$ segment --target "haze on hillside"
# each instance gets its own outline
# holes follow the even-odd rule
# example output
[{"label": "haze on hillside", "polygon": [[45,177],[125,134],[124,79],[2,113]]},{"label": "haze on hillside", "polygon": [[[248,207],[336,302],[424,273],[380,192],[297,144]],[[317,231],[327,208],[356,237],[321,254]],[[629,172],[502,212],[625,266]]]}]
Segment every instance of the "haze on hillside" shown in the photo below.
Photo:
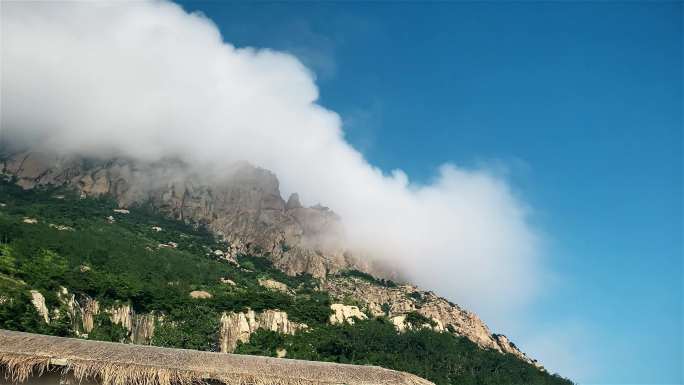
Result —
[{"label": "haze on hillside", "polygon": [[430,184],[413,183],[401,169],[386,173],[374,166],[346,141],[340,115],[317,104],[318,94],[314,74],[292,55],[267,49],[238,48],[225,41],[212,21],[199,14],[188,14],[175,4],[157,1],[145,3],[4,3],[2,17],[2,140],[8,144],[100,157],[125,156],[143,160],[177,157],[196,167],[219,175],[223,166],[242,159],[277,173],[284,193],[299,192],[305,204],[321,203],[334,209],[343,219],[349,248],[359,254],[382,260],[400,269],[410,280],[481,312],[502,314],[530,300],[537,294],[544,268],[539,255],[539,237],[528,222],[529,207],[512,193],[506,179],[489,169],[467,169],[448,163],[438,168]]}]

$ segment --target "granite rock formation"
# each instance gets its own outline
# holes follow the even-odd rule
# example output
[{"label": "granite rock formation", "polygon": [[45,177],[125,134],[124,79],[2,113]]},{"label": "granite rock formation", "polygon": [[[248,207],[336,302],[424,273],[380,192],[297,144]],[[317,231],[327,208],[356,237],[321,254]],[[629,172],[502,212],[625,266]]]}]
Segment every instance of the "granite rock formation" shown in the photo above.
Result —
[{"label": "granite rock formation", "polygon": [[115,198],[122,208],[129,208],[141,203],[150,203],[171,217],[188,222],[204,225],[231,244],[228,254],[232,259],[236,253],[252,252],[268,256],[276,267],[291,275],[307,273],[319,278],[346,268],[371,269],[368,265],[350,255],[342,246],[343,231],[339,216],[324,206],[302,207],[297,194],[293,194],[287,202],[281,197],[278,179],[269,171],[240,161],[222,171],[220,177],[211,178],[193,171],[184,163],[177,161],[145,162],[119,158],[106,160],[68,155],[59,155],[42,152],[9,152],[5,150],[0,155],[0,173],[17,178],[16,183],[26,189],[44,185],[69,186],[78,190],[82,196],[96,196],[108,194]]},{"label": "granite rock formation", "polygon": [[275,310],[266,310],[260,313],[250,310],[237,313],[235,312],[223,313],[220,320],[219,339],[219,343],[220,351],[226,353],[232,353],[237,346],[238,342],[248,342],[251,335],[259,329],[267,330],[283,334],[293,334],[298,331],[307,328],[307,325],[290,321],[286,312]]},{"label": "granite rock formation", "polygon": [[527,362],[537,364],[535,360],[529,358],[503,335],[492,334],[488,327],[477,315],[462,308],[428,291],[421,291],[416,287],[411,285],[381,286],[356,277],[330,277],[322,282],[322,288],[338,299],[352,298],[365,304],[364,310],[372,316],[387,316],[401,332],[412,327],[405,322],[408,314],[415,312],[432,321],[434,326],[430,326],[433,330],[451,332],[466,337],[483,348],[491,349],[504,353],[510,353]]},{"label": "granite rock formation", "polygon": [[65,315],[56,307],[52,309],[52,317],[49,316],[50,310],[46,305],[43,294],[36,290],[31,290],[32,303],[46,324],[57,320],[61,317],[67,317],[70,322],[71,329],[77,336],[86,336],[95,328],[95,317],[101,314],[107,315],[112,324],[119,325],[125,329],[127,334],[124,341],[140,344],[149,344],[154,334],[155,324],[162,319],[152,314],[137,314],[129,304],[119,304],[103,309],[98,301],[82,294],[79,299],[66,288],[61,287],[57,293],[57,298],[62,306],[66,311]]},{"label": "granite rock formation", "polygon": [[357,306],[346,305],[339,303],[335,303],[330,306],[332,313],[329,318],[329,322],[332,324],[344,324],[342,323],[354,324],[356,319],[360,320],[364,320],[368,318]]}]

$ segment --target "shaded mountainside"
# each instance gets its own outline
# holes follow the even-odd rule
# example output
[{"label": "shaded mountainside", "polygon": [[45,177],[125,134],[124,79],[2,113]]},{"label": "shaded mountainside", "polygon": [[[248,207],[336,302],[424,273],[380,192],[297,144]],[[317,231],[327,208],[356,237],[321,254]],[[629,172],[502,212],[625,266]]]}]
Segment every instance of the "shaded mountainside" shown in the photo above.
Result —
[{"label": "shaded mountainside", "polygon": [[[343,264],[325,272],[332,275],[315,276],[278,267],[278,257],[243,244],[236,247],[230,234],[216,231],[207,221],[195,221],[168,210],[160,210],[153,200],[133,200],[121,210],[121,196],[106,190],[81,194],[88,183],[56,187],[47,182],[28,184],[25,171],[22,177],[0,183],[0,328],[94,339],[218,351],[348,363],[374,364],[413,373],[441,384],[571,383],[539,368],[504,337],[492,334],[476,316],[430,293],[373,277]],[[55,172],[32,177],[35,182]],[[301,237],[308,233],[301,225]]]}]

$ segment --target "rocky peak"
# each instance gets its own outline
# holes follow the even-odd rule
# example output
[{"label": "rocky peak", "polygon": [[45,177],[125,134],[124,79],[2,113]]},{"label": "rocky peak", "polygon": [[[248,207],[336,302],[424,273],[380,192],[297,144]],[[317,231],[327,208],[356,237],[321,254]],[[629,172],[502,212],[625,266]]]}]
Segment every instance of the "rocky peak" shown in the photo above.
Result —
[{"label": "rocky peak", "polygon": [[300,202],[299,195],[296,193],[292,193],[289,198],[286,204],[286,210],[289,210],[302,208],[302,206]]},{"label": "rocky peak", "polygon": [[369,270],[369,266],[345,252],[342,240],[344,236],[340,218],[332,211],[322,206],[302,207],[297,194],[292,194],[286,203],[281,196],[278,179],[272,172],[241,161],[223,169],[221,175],[208,177],[178,161],[144,162],[120,158],[107,160],[41,152],[0,153],[0,172],[16,178],[18,184],[26,189],[45,185],[68,186],[75,188],[84,196],[112,195],[123,210],[144,202],[150,202],[163,212],[176,219],[205,225],[232,245],[240,245],[236,253],[252,252],[268,256],[277,267],[289,274],[308,273],[319,278],[346,268]]}]

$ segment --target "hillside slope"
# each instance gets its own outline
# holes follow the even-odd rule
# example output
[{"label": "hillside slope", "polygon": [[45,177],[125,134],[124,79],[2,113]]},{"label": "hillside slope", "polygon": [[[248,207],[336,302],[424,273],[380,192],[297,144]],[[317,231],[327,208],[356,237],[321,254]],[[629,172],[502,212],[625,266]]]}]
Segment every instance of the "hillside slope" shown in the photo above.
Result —
[{"label": "hillside slope", "polygon": [[372,267],[347,253],[342,240],[344,236],[337,215],[324,206],[302,207],[297,194],[293,194],[286,202],[281,196],[278,178],[269,171],[241,162],[221,170],[221,175],[206,175],[191,169],[185,164],[177,161],[145,162],[122,158],[112,159],[98,159],[31,151],[9,151],[0,147],[0,172],[17,178],[16,182],[24,188],[51,185],[71,185],[85,196],[94,197],[105,194],[116,200],[119,206],[124,207],[148,202],[170,217],[183,221],[204,224],[209,230],[230,242],[234,252],[265,255],[280,269],[291,275],[307,273],[319,278],[346,268],[358,268],[369,272]]},{"label": "hillside slope", "polygon": [[526,383],[561,384],[570,382],[539,369],[501,336],[492,335],[477,317],[431,294],[352,270],[342,270],[323,279],[308,274],[288,275],[275,268],[269,259],[237,251],[203,227],[170,219],[153,204],[136,204],[123,211],[109,195],[83,199],[74,189],[46,187],[24,190],[13,180],[0,183],[0,328],[59,335],[215,351],[223,351],[349,363],[374,364],[413,373],[441,384],[479,383],[514,384]]}]

